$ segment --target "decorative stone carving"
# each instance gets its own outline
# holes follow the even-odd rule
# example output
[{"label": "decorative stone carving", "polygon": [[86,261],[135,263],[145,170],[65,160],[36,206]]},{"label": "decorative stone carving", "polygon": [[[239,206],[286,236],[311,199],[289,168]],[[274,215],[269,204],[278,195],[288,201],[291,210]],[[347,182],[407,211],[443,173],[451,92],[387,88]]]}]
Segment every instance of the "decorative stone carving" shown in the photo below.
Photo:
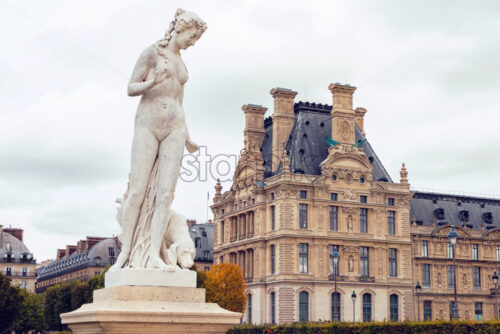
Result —
[{"label": "decorative stone carving", "polygon": [[349,256],[348,263],[348,270],[349,272],[353,272],[354,270],[354,260],[353,256]]},{"label": "decorative stone carving", "polygon": [[347,189],[347,190],[343,192],[343,199],[349,201],[355,201],[357,200],[357,196],[351,189]]}]

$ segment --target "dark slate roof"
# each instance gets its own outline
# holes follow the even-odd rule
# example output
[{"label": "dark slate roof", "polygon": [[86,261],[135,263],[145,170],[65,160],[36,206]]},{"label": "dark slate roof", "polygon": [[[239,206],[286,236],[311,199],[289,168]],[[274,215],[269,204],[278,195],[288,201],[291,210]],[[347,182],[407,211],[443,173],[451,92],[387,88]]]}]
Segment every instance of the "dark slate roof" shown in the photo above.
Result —
[{"label": "dark slate roof", "polygon": [[[295,117],[295,122],[288,140],[286,144],[286,148],[290,159],[290,170],[295,173],[300,173],[314,175],[321,175],[320,164],[328,155],[328,146],[325,140],[325,136],[331,137],[332,126],[331,117],[332,106],[305,102],[299,102],[294,105]],[[281,165],[273,174],[271,170],[272,156],[272,118],[265,119],[265,129],[266,133],[261,147],[261,151],[263,155],[266,178],[281,172]],[[362,148],[373,166],[373,179],[381,181],[392,182],[392,180],[379,159],[368,141],[363,144]],[[355,123],[355,138],[357,142],[366,138],[359,128]]]},{"label": "dark slate roof", "polygon": [[410,215],[412,220],[416,220],[416,225],[433,226],[437,226],[449,224],[476,229],[481,229],[482,224],[488,230],[496,227],[500,227],[500,200],[488,198],[473,197],[443,194],[436,193],[416,192],[410,203]]},{"label": "dark slate roof", "polygon": [[[196,238],[199,238],[201,243],[200,246],[202,247],[197,247],[196,250],[195,261],[199,261],[204,262],[209,261],[213,261],[213,256],[212,252],[214,247],[214,239],[213,235],[214,231],[214,224],[209,223],[207,224],[196,224],[192,225],[189,229],[191,237],[196,246]],[[208,252],[208,257],[205,256],[205,252]]]},{"label": "dark slate roof", "polygon": [[[114,238],[110,238],[101,241],[96,244],[88,251],[84,251],[79,254],[75,251],[67,258],[63,258],[58,261],[54,260],[44,267],[37,270],[38,277],[36,281],[41,281],[89,267],[104,267],[110,264],[110,259],[116,259],[119,254],[117,245]],[[109,250],[111,246],[114,252],[114,256],[111,256]]]},{"label": "dark slate roof", "polygon": [[[26,262],[34,263],[33,255],[26,246],[23,242],[14,236],[6,232],[0,231],[0,262],[4,262],[6,261],[15,263]],[[6,245],[10,245],[8,250]]]}]

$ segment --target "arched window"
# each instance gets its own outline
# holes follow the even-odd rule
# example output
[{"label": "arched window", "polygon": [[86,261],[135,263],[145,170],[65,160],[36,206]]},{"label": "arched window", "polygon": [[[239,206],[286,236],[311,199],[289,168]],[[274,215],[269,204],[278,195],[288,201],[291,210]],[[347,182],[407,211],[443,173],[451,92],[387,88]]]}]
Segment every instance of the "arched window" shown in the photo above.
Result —
[{"label": "arched window", "polygon": [[393,321],[397,321],[399,320],[398,313],[399,315],[398,299],[398,295],[394,294],[393,294],[391,295],[390,296],[390,320]]},{"label": "arched window", "polygon": [[372,318],[372,299],[371,294],[367,293],[365,293],[362,298],[363,306],[363,321],[366,322],[370,322]]},{"label": "arched window", "polygon": [[248,294],[248,323],[251,324],[252,322],[252,295],[250,294]]},{"label": "arched window", "polygon": [[332,321],[340,321],[341,319],[341,310],[340,293],[336,292],[338,293],[332,293],[331,296],[331,307]]},{"label": "arched window", "polygon": [[308,314],[309,316],[309,302],[308,298],[309,294],[305,291],[301,291],[299,295],[299,321],[309,321]]},{"label": "arched window", "polygon": [[276,317],[275,319],[276,311],[276,303],[275,292],[271,292],[270,296],[271,300],[271,324],[275,324],[276,322]]}]

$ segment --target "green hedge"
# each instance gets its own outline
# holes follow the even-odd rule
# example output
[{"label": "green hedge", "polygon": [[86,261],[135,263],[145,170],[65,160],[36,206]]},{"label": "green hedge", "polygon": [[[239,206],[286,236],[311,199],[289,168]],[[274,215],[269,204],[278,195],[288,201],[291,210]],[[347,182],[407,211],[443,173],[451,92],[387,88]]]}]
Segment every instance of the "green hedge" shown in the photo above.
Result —
[{"label": "green hedge", "polygon": [[429,321],[427,322],[382,322],[360,323],[337,323],[306,323],[283,325],[275,325],[251,326],[247,325],[235,327],[227,332],[229,334],[342,334],[415,334],[419,333],[424,334],[441,334],[445,333],[462,334],[468,333],[481,334],[487,334],[500,333],[500,321],[485,322],[465,321]]}]

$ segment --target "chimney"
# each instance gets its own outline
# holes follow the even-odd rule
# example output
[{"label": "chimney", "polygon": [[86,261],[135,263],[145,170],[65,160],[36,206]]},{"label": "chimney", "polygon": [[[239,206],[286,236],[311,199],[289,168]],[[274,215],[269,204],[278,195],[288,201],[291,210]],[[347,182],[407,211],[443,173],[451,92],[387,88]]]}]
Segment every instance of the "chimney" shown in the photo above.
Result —
[{"label": "chimney", "polygon": [[260,105],[251,104],[247,104],[242,106],[245,116],[245,127],[244,134],[245,148],[246,150],[250,149],[259,150],[263,139],[265,134],[264,125],[264,116],[267,108],[263,107]]},{"label": "chimney", "polygon": [[364,115],[365,115],[367,111],[365,108],[359,107],[355,109],[355,120],[363,135],[367,135],[366,134],[364,130]]},{"label": "chimney", "polygon": [[56,261],[58,262],[65,256],[66,250],[64,249],[58,249],[57,252]]},{"label": "chimney", "polygon": [[332,116],[332,139],[333,139],[341,144],[347,145],[351,145],[355,144],[355,131],[354,122],[356,115],[353,109],[353,94],[356,88],[349,85],[342,85],[338,83],[332,84],[328,87],[332,94],[333,106],[331,114]]},{"label": "chimney", "polygon": [[196,220],[194,219],[187,219],[187,221],[186,222],[188,227],[191,227],[196,224]]},{"label": "chimney", "polygon": [[289,137],[295,121],[294,104],[294,99],[297,93],[289,89],[283,88],[273,88],[270,92],[274,100],[274,109],[272,117],[273,125],[272,150],[272,171],[276,170],[279,164],[286,143]]},{"label": "chimney", "polygon": [[67,245],[66,248],[65,258],[67,258],[72,255],[71,254],[77,250],[77,246],[71,245]]},{"label": "chimney", "polygon": [[10,228],[3,228],[3,231],[10,234],[11,235],[15,237],[21,241],[23,241],[23,229],[18,228],[14,228],[8,227]]}]

